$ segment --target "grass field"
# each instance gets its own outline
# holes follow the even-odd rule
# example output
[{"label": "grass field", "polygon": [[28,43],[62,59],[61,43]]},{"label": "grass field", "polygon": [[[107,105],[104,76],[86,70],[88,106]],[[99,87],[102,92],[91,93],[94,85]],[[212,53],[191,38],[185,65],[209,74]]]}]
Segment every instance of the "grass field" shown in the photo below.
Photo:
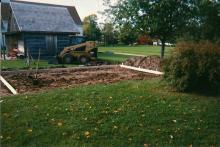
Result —
[{"label": "grass field", "polygon": [[132,57],[133,56],[125,55],[112,54],[106,53],[99,53],[98,56],[99,59],[105,61],[109,62],[113,64],[116,64],[121,63]]},{"label": "grass field", "polygon": [[[117,53],[127,53],[131,54],[148,55],[160,55],[160,51],[161,47],[159,46],[147,46],[141,45],[143,46],[123,46],[119,47],[121,46],[111,47],[101,47],[100,46],[99,51],[104,52],[109,51]],[[169,55],[171,50],[174,48],[172,47],[166,47],[165,52],[165,56]]]},{"label": "grass field", "polygon": [[89,146],[138,146],[142,147],[145,143],[151,146],[188,146],[192,144],[194,146],[212,146],[210,145],[220,146],[220,104],[219,97],[215,97],[201,96],[193,94],[182,94],[169,91],[158,79],[146,81],[129,81],[107,85],[102,84],[61,90],[54,90],[44,93],[7,97],[2,99],[1,106],[2,115],[1,119],[2,123],[2,129],[1,136],[2,146]]},{"label": "grass field", "polygon": [[[28,67],[25,60],[20,60],[21,59],[17,60],[4,60],[0,61],[1,63],[1,69],[4,70],[11,70],[24,69],[28,69]],[[48,61],[44,60],[41,60],[39,63],[39,68],[55,68],[68,67],[72,67],[77,66],[77,64],[67,65],[68,64],[61,65],[63,64],[48,64]],[[31,63],[30,68],[36,68],[37,66],[37,60],[32,62]]]},{"label": "grass field", "polygon": [[[27,69],[27,64],[26,66],[25,60],[2,60],[1,63],[1,69],[4,70],[12,70],[23,69]],[[103,53],[99,53],[98,55],[98,59],[104,61],[114,64],[117,64],[122,62],[126,60],[132,56],[122,55],[111,54]],[[39,63],[39,68],[55,68],[68,67],[72,67],[79,66],[79,63],[75,62],[74,64],[63,64],[65,65],[59,64],[48,64],[48,61],[44,60],[41,60]],[[36,68],[37,64],[37,61],[33,61],[35,62],[31,62],[31,68]]]}]

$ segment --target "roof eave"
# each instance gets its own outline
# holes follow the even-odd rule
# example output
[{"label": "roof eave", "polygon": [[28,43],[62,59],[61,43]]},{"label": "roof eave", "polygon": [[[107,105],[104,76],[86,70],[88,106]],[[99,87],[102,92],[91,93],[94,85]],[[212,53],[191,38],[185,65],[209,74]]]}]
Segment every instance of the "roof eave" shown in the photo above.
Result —
[{"label": "roof eave", "polygon": [[76,35],[81,33],[79,32],[55,32],[41,31],[16,31],[12,32],[6,32],[2,34],[8,35],[12,34],[27,33],[31,33],[34,34],[32,33],[45,34],[72,34]]}]

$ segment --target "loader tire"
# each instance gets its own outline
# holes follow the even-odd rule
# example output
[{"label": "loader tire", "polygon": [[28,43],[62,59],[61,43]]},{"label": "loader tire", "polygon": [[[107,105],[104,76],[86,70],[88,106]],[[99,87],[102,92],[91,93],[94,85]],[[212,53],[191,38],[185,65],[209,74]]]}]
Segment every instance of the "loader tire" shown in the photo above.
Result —
[{"label": "loader tire", "polygon": [[73,62],[73,56],[71,54],[67,54],[63,56],[63,63],[66,64],[72,64]]},{"label": "loader tire", "polygon": [[89,58],[85,56],[80,56],[79,59],[78,59],[81,64],[87,64],[89,62]]}]

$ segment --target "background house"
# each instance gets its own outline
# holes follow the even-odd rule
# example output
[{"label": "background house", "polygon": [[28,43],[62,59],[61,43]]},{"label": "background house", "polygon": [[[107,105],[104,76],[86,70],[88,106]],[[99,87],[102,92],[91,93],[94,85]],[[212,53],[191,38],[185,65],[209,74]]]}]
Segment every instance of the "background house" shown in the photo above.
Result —
[{"label": "background house", "polygon": [[4,37],[2,37],[3,42],[6,46],[8,50],[15,48],[17,48],[26,54],[29,53],[35,58],[38,54],[41,48],[41,55],[46,57],[47,56],[54,56],[71,43],[70,36],[83,36],[82,22],[75,8],[71,6],[65,6],[46,4],[26,2],[11,1],[10,3],[2,3],[2,18],[1,23],[2,33]]},{"label": "background house", "polygon": [[3,0],[0,5],[2,6],[0,7],[1,13],[1,25],[0,40],[0,47],[5,46],[5,38],[3,34],[4,33],[8,32],[7,31],[8,23],[10,9],[9,0]]}]

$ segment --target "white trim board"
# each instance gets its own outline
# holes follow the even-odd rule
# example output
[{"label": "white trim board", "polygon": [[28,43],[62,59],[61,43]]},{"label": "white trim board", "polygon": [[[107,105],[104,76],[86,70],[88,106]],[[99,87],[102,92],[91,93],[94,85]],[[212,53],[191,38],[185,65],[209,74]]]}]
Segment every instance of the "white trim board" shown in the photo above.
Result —
[{"label": "white trim board", "polygon": [[17,92],[6,80],[5,80],[0,74],[0,79],[5,86],[15,95],[19,94]]},{"label": "white trim board", "polygon": [[113,52],[114,54],[123,55],[133,56],[138,57],[147,57],[147,55],[135,54],[125,53],[117,52]]},{"label": "white trim board", "polygon": [[152,70],[140,68],[130,66],[124,65],[122,65],[124,64],[120,65],[120,67],[133,70],[142,72],[154,74],[158,75],[162,75],[165,73],[161,72]]}]

